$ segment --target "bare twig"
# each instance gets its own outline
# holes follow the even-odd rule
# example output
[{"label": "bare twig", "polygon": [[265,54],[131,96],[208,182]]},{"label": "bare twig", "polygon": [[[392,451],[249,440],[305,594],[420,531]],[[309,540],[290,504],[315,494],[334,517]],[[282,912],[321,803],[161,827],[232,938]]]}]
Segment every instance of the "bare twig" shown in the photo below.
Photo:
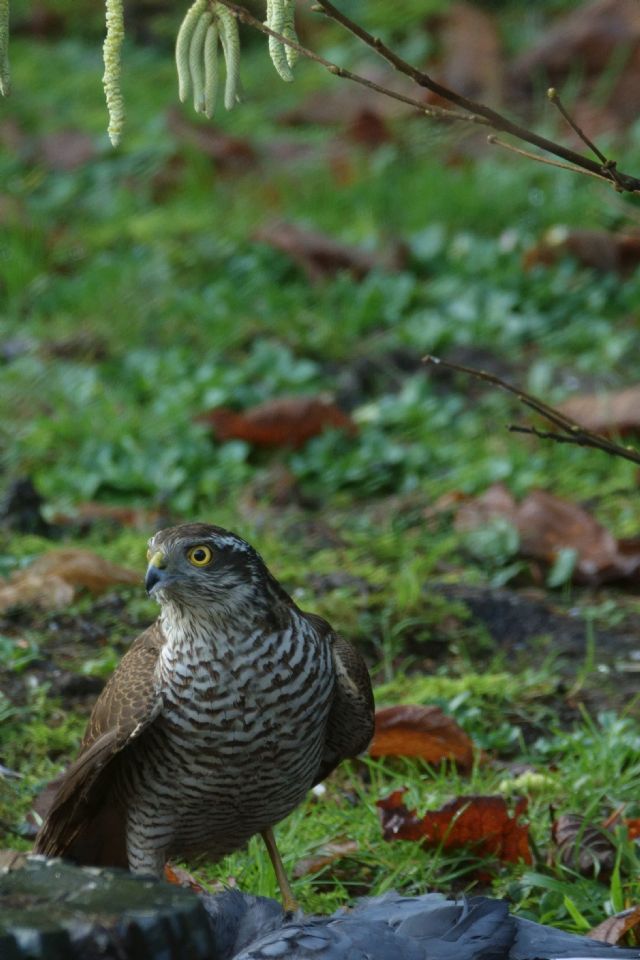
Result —
[{"label": "bare twig", "polygon": [[598,158],[604,165],[608,165],[609,161],[589,138],[577,123],[573,119],[566,108],[564,106],[556,89],[552,87],[547,90],[547,97],[556,107],[569,125],[577,135],[585,144]]},{"label": "bare twig", "polygon": [[512,121],[497,111],[479,102],[470,99],[446,87],[413,66],[388,47],[380,38],[374,36],[342,12],[329,0],[314,0],[314,9],[320,9],[323,13],[380,55],[397,71],[407,76],[420,86],[430,90],[441,98],[474,115],[485,119],[494,129],[511,135],[592,174],[603,177],[618,190],[633,193],[640,192],[640,179],[618,171],[614,161],[597,161],[538,134]]},{"label": "bare twig", "polygon": [[526,158],[546,165],[566,170],[578,174],[595,178],[610,183],[610,178],[606,177],[601,173],[597,174],[573,165],[550,159],[523,149],[499,139],[494,135],[489,135],[486,142],[500,147],[513,153]]},{"label": "bare twig", "polygon": [[534,396],[523,391],[489,372],[449,362],[433,356],[425,356],[423,362],[436,364],[451,370],[471,376],[489,383],[512,394],[521,402],[549,421],[559,429],[559,433],[541,431],[533,427],[510,424],[509,429],[516,432],[531,434],[543,439],[549,439],[560,442],[598,449],[611,455],[621,457],[640,465],[640,451],[632,447],[618,444],[601,435],[588,430],[567,417],[558,410],[546,404]]},{"label": "bare twig", "polygon": [[308,59],[318,63],[334,75],[357,83],[383,95],[413,107],[421,113],[433,119],[451,121],[462,121],[485,125],[489,125],[487,120],[480,116],[474,116],[440,107],[426,105],[421,101],[392,90],[338,65],[316,53],[298,42],[274,30],[256,18],[247,10],[229,0],[220,0],[238,20],[245,23],[266,35],[275,39]]}]

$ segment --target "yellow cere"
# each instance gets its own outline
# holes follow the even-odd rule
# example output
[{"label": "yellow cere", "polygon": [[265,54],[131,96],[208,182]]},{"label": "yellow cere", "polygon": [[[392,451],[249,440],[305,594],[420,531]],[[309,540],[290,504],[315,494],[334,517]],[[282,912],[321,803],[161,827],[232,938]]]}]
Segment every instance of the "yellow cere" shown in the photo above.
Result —
[{"label": "yellow cere", "polygon": [[206,566],[212,562],[213,556],[212,550],[207,545],[198,545],[189,549],[187,556],[189,562],[195,566],[200,567]]}]

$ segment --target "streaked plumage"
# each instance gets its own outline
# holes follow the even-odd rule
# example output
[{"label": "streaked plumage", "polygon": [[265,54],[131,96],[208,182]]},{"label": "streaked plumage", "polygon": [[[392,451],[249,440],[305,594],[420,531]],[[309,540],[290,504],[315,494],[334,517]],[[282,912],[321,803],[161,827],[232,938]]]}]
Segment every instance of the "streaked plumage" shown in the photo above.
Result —
[{"label": "streaked plumage", "polygon": [[264,832],[292,811],[312,785],[325,777],[341,760],[365,750],[373,731],[373,703],[369,677],[360,655],[321,618],[301,611],[267,569],[260,557],[244,540],[221,528],[203,524],[186,524],[156,533],[149,545],[148,590],[161,602],[160,618],[133,643],[95,705],[77,758],[63,778],[36,842],[36,852],[65,856],[87,864],[126,865],[136,872],[160,875],[167,858],[203,856],[215,860],[244,845],[253,833]]}]

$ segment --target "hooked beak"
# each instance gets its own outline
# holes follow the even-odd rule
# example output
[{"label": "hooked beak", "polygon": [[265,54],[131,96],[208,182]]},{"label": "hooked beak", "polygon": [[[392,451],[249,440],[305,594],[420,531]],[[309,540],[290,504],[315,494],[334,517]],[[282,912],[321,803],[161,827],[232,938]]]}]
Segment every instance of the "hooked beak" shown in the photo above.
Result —
[{"label": "hooked beak", "polygon": [[150,559],[145,579],[145,588],[149,596],[155,586],[164,579],[164,571],[166,568],[167,562],[165,557],[161,551],[157,551]]}]

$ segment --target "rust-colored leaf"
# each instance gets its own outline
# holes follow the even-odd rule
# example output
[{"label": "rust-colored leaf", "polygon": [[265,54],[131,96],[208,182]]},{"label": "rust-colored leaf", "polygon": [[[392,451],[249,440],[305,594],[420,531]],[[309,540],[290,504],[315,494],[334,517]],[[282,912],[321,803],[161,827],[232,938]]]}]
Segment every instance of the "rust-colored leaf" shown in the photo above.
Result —
[{"label": "rust-colored leaf", "polygon": [[388,841],[399,839],[419,841],[426,847],[441,847],[445,850],[468,848],[479,857],[493,857],[505,862],[532,862],[528,837],[529,829],[527,824],[521,824],[519,820],[527,810],[527,800],[521,797],[516,799],[512,815],[504,798],[500,796],[481,796],[457,797],[438,810],[428,811],[420,818],[403,804],[404,790],[397,790],[388,797],[377,802],[381,815],[384,839]]},{"label": "rust-colored leaf", "polygon": [[624,938],[631,932],[635,933],[637,939],[640,935],[640,905],[623,911],[618,914],[608,918],[590,931],[588,935],[591,939],[613,945],[621,944]]},{"label": "rust-colored leaf", "polygon": [[42,556],[27,568],[13,573],[9,580],[0,585],[0,611],[29,604],[51,609],[67,606],[74,598],[78,589],[84,588],[95,594],[101,593],[112,586],[120,584],[139,584],[141,579],[139,573],[116,565],[89,551],[76,549],[54,550]]},{"label": "rust-colored leaf", "polygon": [[166,864],[164,868],[164,877],[166,881],[175,885],[188,889],[197,894],[208,893],[207,889],[200,884],[191,873],[184,869],[175,865],[170,864]]},{"label": "rust-colored leaf", "polygon": [[311,283],[316,283],[331,277],[339,272],[348,272],[357,279],[361,279],[373,269],[396,270],[401,267],[404,259],[404,251],[398,247],[383,255],[350,246],[325,235],[284,221],[275,221],[265,225],[255,232],[254,239],[272,246],[289,256],[303,271]]},{"label": "rust-colored leaf", "polygon": [[356,427],[352,420],[331,401],[321,396],[294,396],[273,399],[242,412],[237,412],[225,407],[219,407],[199,416],[198,419],[210,424],[217,439],[221,441],[241,439],[257,446],[268,447],[289,447],[296,449],[304,445],[308,440],[329,428],[344,430],[352,435],[356,433]]},{"label": "rust-colored leaf", "polygon": [[640,818],[625,818],[623,822],[627,828],[629,838],[633,840],[640,839]]},{"label": "rust-colored leaf", "polygon": [[432,764],[438,764],[445,760],[453,760],[465,769],[473,764],[473,743],[454,719],[448,716],[437,706],[401,705],[377,710],[375,720],[375,734],[369,752],[372,757],[391,756],[417,756]]},{"label": "rust-colored leaf", "polygon": [[299,860],[293,868],[293,877],[297,879],[320,871],[335,861],[353,854],[359,849],[356,841],[348,839],[342,839],[333,841],[322,846],[315,855]]},{"label": "rust-colored leaf", "polygon": [[571,229],[556,226],[547,231],[540,242],[526,252],[523,259],[525,270],[539,264],[546,265],[553,264],[564,255],[571,255],[584,265],[603,272],[616,272],[623,275],[633,272],[640,262],[640,233],[614,233],[601,230]]},{"label": "rust-colored leaf", "polygon": [[519,505],[502,484],[491,486],[483,495],[463,503],[456,516],[455,525],[457,530],[468,531],[481,527],[494,517],[505,518],[515,526],[520,536],[520,551],[523,556],[540,560],[547,564],[553,564],[561,550],[570,548],[576,551],[576,560],[573,572],[573,581],[598,585],[602,583],[638,577],[640,567],[640,542],[624,540],[618,540],[582,507],[541,490],[532,490]]},{"label": "rust-colored leaf", "polygon": [[575,814],[563,814],[553,822],[551,831],[553,840],[556,845],[555,859],[564,866],[587,877],[599,876],[606,878],[610,875],[615,865],[616,851],[609,832],[600,826],[587,822],[583,816]]},{"label": "rust-colored leaf", "polygon": [[578,395],[572,397],[559,407],[560,411],[588,430],[606,435],[622,435],[640,432],[640,385],[636,385],[617,391]]}]

